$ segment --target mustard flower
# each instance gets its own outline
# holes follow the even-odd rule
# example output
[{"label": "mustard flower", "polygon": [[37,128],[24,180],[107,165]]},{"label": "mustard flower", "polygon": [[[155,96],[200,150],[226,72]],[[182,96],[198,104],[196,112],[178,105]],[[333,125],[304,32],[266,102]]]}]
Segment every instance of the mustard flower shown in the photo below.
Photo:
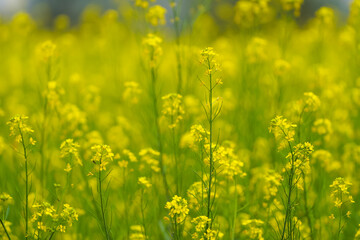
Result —
[{"label": "mustard flower", "polygon": [[163,25],[165,25],[166,21],[165,17],[166,11],[167,10],[163,7],[159,5],[155,5],[155,6],[150,7],[146,15],[146,18],[149,23],[154,26]]},{"label": "mustard flower", "polygon": [[188,205],[187,201],[184,199],[176,195],[174,197],[173,195],[172,201],[166,203],[165,208],[169,210],[169,216],[173,219],[179,224],[179,223],[183,223],[189,212]]}]

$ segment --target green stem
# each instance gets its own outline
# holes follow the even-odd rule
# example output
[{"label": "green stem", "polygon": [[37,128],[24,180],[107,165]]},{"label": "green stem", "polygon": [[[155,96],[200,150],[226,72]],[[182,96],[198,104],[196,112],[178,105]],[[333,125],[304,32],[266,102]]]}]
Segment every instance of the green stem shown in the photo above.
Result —
[{"label": "green stem", "polygon": [[[338,240],[340,240],[342,225],[341,227],[342,221],[342,205],[339,209],[339,217],[338,232]],[[342,193],[340,193],[340,200],[342,203]]]},{"label": "green stem", "polygon": [[145,240],[146,239],[148,239],[147,235],[146,226],[145,219],[143,199],[144,189],[142,189],[141,192],[141,208],[142,220],[144,231]]},{"label": "green stem", "polygon": [[[291,199],[293,186],[294,168],[294,161],[295,163],[294,154],[290,142],[288,142],[289,147],[291,154],[291,167],[289,179],[289,183],[288,188],[289,186],[288,200],[287,198],[286,213],[283,228],[281,238],[281,240],[284,240],[285,236],[286,225],[288,222],[288,232],[289,236],[291,236],[292,228],[291,209]],[[282,132],[286,135],[284,131]]]},{"label": "green stem", "polygon": [[238,205],[237,200],[237,185],[236,176],[234,176],[235,197],[234,206],[234,212],[233,223],[231,235],[231,239],[234,240],[235,238],[235,230],[236,226],[237,210]]},{"label": "green stem", "polygon": [[[162,143],[160,127],[158,119],[159,119],[159,114],[157,104],[156,85],[156,76],[155,69],[152,65],[151,70],[151,79],[153,107],[155,121],[156,135],[157,133],[158,150],[160,155],[159,158],[159,162],[163,183],[165,188],[166,196],[169,201],[170,198],[170,192],[169,187],[166,176],[163,161],[163,147]],[[153,57],[151,57],[151,61],[153,62]]]},{"label": "green stem", "polygon": [[25,192],[25,239],[28,239],[28,176],[29,178],[28,169],[28,159],[27,150],[25,145],[24,138],[24,137],[19,124],[19,126],[18,127],[21,138],[22,145],[24,154],[25,164],[25,189],[26,187]]},{"label": "green stem", "polygon": [[3,222],[1,218],[0,221],[0,222],[5,232],[7,237],[8,237],[9,240],[11,240],[11,238],[6,228],[4,223]]},{"label": "green stem", "polygon": [[104,230],[106,235],[106,239],[109,240],[111,239],[108,231],[106,222],[104,206],[102,192],[102,185],[101,172],[100,167],[102,163],[102,157],[100,158],[99,167],[99,172],[98,176],[99,186],[100,204],[102,218]]},{"label": "green stem", "polygon": [[314,238],[313,233],[312,223],[309,210],[308,205],[307,197],[306,182],[306,177],[304,173],[303,172],[304,190],[304,197],[305,211],[309,226],[310,230],[310,238],[312,239]]},{"label": "green stem", "polygon": [[[213,129],[212,131],[213,125],[213,107],[212,100],[213,96],[212,75],[210,69],[211,71],[211,64],[209,59],[206,60],[208,60],[209,78],[209,120],[208,118],[209,124],[209,156],[210,160],[209,179],[208,185],[207,204],[207,216],[210,220],[211,218],[211,224],[213,220],[211,214],[211,187],[212,183],[213,163],[213,156],[212,141]],[[207,230],[210,228],[209,224],[207,224],[206,229]]]},{"label": "green stem", "polygon": [[51,240],[55,234],[55,231],[53,231],[48,240]]},{"label": "green stem", "polygon": [[175,136],[175,131],[173,127],[172,130],[172,135],[173,147],[175,163],[175,167],[176,181],[176,194],[179,195],[181,190],[180,188],[181,184],[181,179],[179,175],[179,163],[177,153],[177,146]]}]

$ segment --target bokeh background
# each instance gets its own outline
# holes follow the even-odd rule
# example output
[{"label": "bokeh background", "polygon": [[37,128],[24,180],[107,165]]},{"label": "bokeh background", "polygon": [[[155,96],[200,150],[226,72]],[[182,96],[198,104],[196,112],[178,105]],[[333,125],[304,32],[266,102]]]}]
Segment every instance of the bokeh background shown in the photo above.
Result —
[{"label": "bokeh background", "polygon": [[[4,19],[10,19],[15,12],[24,11],[30,13],[35,20],[45,26],[50,26],[53,20],[57,15],[64,14],[69,16],[72,24],[76,24],[79,20],[84,9],[90,5],[95,5],[100,7],[100,9],[104,11],[108,9],[119,9],[120,13],[130,6],[133,0],[93,0],[89,1],[83,0],[60,0],[62,1],[54,0],[0,0],[0,17]],[[313,17],[316,10],[323,6],[328,6],[337,10],[340,21],[345,20],[348,13],[351,0],[304,0],[304,4],[302,5],[301,16],[297,19],[301,23],[306,23],[309,18]],[[207,0],[183,0],[183,9],[190,9],[195,8],[207,2]],[[214,10],[217,4],[227,2],[233,6],[238,0],[214,0],[211,6]],[[163,0],[158,3],[164,2],[163,6],[168,6],[167,0]]]}]

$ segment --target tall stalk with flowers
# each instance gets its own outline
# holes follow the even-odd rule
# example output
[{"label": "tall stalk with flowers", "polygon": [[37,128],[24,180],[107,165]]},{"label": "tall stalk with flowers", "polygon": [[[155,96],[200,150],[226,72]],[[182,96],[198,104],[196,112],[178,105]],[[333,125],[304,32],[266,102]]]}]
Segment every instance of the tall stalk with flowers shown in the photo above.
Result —
[{"label": "tall stalk with flowers", "polygon": [[107,209],[107,202],[109,201],[105,201],[104,196],[104,192],[103,185],[105,178],[110,174],[103,175],[103,172],[106,171],[106,167],[109,163],[109,162],[113,161],[114,154],[112,152],[111,148],[107,145],[103,145],[97,144],[99,145],[95,145],[91,148],[94,154],[91,160],[95,165],[95,169],[97,173],[97,187],[100,203],[100,215],[101,219],[100,220],[103,232],[107,240],[108,240],[112,239],[110,231],[110,228],[108,224],[106,211]]},{"label": "tall stalk with flowers", "polygon": [[7,123],[9,127],[10,131],[10,136],[15,136],[16,143],[20,143],[22,149],[22,153],[20,149],[20,152],[24,158],[25,164],[24,163],[25,171],[25,239],[28,239],[29,235],[29,185],[30,185],[29,181],[29,177],[31,172],[29,168],[29,152],[31,146],[35,145],[36,141],[32,138],[32,134],[34,133],[33,129],[27,124],[28,117],[26,116],[19,115],[10,119]]},{"label": "tall stalk with flowers", "polygon": [[273,133],[279,142],[279,150],[283,149],[287,147],[290,150],[286,157],[287,163],[283,169],[284,175],[285,173],[283,184],[285,199],[283,201],[285,212],[285,217],[282,226],[279,225],[279,232],[281,239],[297,239],[299,226],[299,222],[295,214],[296,207],[299,203],[300,200],[298,190],[304,190],[303,188],[304,174],[310,171],[310,167],[309,163],[310,157],[314,149],[313,145],[308,142],[293,145],[296,125],[291,123],[286,119],[281,116],[276,116],[271,122],[269,131]]},{"label": "tall stalk with flowers", "polygon": [[205,66],[206,70],[205,73],[207,77],[207,82],[200,80],[202,84],[207,91],[208,95],[207,102],[207,107],[204,106],[204,110],[208,121],[209,127],[209,141],[208,146],[204,149],[208,150],[209,162],[209,166],[207,186],[205,188],[207,189],[206,212],[206,217],[212,220],[206,224],[206,230],[210,229],[213,222],[213,217],[212,207],[214,203],[214,199],[212,199],[212,192],[214,191],[213,187],[215,187],[216,175],[216,170],[214,166],[214,158],[213,154],[217,146],[213,141],[213,123],[220,113],[222,105],[222,103],[219,98],[213,99],[214,90],[218,85],[222,83],[221,78],[215,78],[215,74],[219,71],[219,65],[216,59],[217,55],[211,47],[208,47],[201,51],[201,63]]},{"label": "tall stalk with flowers", "polygon": [[154,120],[154,125],[155,125],[158,149],[159,153],[160,153],[159,158],[160,169],[164,186],[167,199],[170,199],[170,191],[167,179],[163,162],[163,145],[159,120],[158,97],[156,92],[157,80],[157,65],[158,59],[162,54],[162,49],[160,45],[163,39],[153,34],[148,34],[146,38],[143,39],[143,44],[145,48],[145,52],[148,58],[148,65],[150,70],[151,88],[151,95],[153,108]]}]

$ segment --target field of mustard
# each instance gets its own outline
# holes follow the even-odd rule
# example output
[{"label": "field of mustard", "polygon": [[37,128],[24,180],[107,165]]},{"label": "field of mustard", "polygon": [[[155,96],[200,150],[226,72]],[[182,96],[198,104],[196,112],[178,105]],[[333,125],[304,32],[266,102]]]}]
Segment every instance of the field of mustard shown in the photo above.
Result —
[{"label": "field of mustard", "polygon": [[19,12],[9,20],[0,21],[0,240],[36,239],[177,240],[187,239],[204,240],[235,240],[360,239],[360,126],[360,0],[352,2],[347,20],[340,22],[338,12],[330,7],[320,7],[312,19],[303,24],[298,23],[303,0],[240,0],[232,4],[215,0],[197,0],[194,7],[188,7],[182,0],[132,0],[117,9],[103,10],[95,6],[87,6],[77,23],[65,15],[58,15],[52,24],[37,23],[28,13]]}]

